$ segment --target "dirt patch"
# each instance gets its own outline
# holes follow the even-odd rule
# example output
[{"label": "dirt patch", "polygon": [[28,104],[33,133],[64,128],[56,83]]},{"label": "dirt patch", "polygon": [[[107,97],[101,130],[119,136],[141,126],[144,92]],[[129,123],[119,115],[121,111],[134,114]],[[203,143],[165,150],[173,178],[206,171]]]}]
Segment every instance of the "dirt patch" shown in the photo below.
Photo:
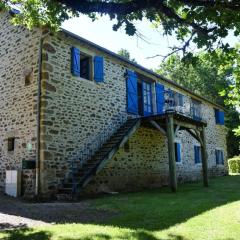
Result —
[{"label": "dirt patch", "polygon": [[59,202],[43,203],[31,203],[22,201],[19,199],[14,199],[0,193],[0,230],[28,227],[34,227],[48,224],[63,223],[100,223],[105,221],[117,215],[118,213],[113,211],[97,209],[91,205],[91,201],[85,200],[81,202],[73,203],[63,203]]}]

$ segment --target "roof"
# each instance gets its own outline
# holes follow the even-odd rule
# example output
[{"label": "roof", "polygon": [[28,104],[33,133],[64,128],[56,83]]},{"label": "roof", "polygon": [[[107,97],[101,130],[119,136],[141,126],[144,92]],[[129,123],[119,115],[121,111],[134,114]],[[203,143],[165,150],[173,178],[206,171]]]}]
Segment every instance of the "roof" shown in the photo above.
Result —
[{"label": "roof", "polygon": [[200,99],[213,105],[218,108],[223,109],[224,109],[224,107],[209,100],[208,99],[203,97],[180,85],[172,80],[169,79],[161,75],[156,73],[151,70],[144,67],[125,58],[105,48],[98,45],[67,30],[62,28],[61,31],[66,34],[73,38],[93,47],[108,54],[117,59],[124,62],[153,76],[159,78],[167,83],[176,87],[194,96],[198,99]]}]

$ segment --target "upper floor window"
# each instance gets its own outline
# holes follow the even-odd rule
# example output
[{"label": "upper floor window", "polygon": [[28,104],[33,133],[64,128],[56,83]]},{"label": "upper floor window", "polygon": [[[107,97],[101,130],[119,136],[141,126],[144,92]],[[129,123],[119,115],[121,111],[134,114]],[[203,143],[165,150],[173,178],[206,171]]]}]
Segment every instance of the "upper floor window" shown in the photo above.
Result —
[{"label": "upper floor window", "polygon": [[202,119],[201,112],[201,102],[194,99],[192,99],[191,102],[191,112],[192,118],[196,120],[200,120]]},{"label": "upper floor window", "polygon": [[224,112],[219,110],[220,109],[215,109],[215,120],[216,124],[220,125],[224,125],[225,120],[224,119]]},{"label": "upper floor window", "polygon": [[93,80],[93,79],[97,82],[103,82],[104,80],[104,60],[102,56],[95,56],[93,57],[85,53],[81,52],[78,48],[72,47],[71,52],[71,71],[74,76],[83,78],[89,80]]},{"label": "upper floor window", "polygon": [[219,165],[224,165],[224,155],[222,150],[217,149],[215,150],[216,164]]}]

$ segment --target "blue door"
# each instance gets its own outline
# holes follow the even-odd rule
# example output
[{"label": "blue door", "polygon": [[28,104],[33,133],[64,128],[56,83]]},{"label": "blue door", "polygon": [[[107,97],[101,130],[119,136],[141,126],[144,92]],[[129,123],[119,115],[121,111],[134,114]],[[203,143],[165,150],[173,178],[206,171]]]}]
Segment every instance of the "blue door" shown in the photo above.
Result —
[{"label": "blue door", "polygon": [[142,83],[142,87],[143,103],[143,112],[144,116],[147,116],[152,114],[152,99],[151,88],[151,84],[143,81]]}]

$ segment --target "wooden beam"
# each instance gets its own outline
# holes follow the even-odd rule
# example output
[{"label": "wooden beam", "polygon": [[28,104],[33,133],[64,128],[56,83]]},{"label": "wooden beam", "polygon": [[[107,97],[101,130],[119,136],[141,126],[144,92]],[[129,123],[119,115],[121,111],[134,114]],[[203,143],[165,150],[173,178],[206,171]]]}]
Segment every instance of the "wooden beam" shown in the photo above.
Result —
[{"label": "wooden beam", "polygon": [[197,130],[195,130],[195,132],[199,139],[200,144],[203,145],[202,137],[201,136],[199,131]]},{"label": "wooden beam", "polygon": [[166,130],[160,126],[157,122],[152,120],[153,121],[150,121],[151,124],[164,135],[166,136]]},{"label": "wooden beam", "polygon": [[200,133],[201,138],[202,142],[201,146],[202,162],[203,181],[203,185],[206,187],[210,186],[209,185],[208,174],[208,156],[206,147],[206,143],[205,128],[203,127],[201,132]]},{"label": "wooden beam", "polygon": [[177,133],[180,129],[180,126],[178,124],[175,129],[174,135],[176,138]]},{"label": "wooden beam", "polygon": [[179,125],[179,126],[187,129],[191,129],[198,130],[198,127],[195,125],[191,123],[183,122],[184,121],[174,119],[174,123],[177,125]]},{"label": "wooden beam", "polygon": [[194,138],[201,144],[200,137],[190,129],[184,129]]},{"label": "wooden beam", "polygon": [[175,155],[175,151],[174,138],[175,140],[174,131],[174,126],[173,115],[167,115],[166,121],[167,127],[168,148],[169,164],[170,186],[173,192],[176,192],[177,188],[176,168]]}]

